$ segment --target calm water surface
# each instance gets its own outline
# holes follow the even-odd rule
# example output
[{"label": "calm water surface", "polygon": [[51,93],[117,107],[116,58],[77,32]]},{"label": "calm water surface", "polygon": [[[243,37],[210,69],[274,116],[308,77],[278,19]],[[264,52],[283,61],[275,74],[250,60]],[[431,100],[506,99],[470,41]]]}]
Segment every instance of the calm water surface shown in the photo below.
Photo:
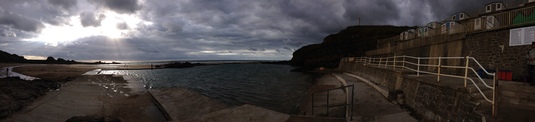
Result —
[{"label": "calm water surface", "polygon": [[100,72],[106,74],[115,74],[122,75],[126,77],[132,78],[145,84],[147,88],[165,88],[181,86],[185,87],[203,94],[209,97],[220,100],[231,105],[251,104],[286,113],[291,113],[299,101],[301,96],[308,90],[312,83],[312,79],[310,74],[298,73],[289,71],[295,67],[284,65],[260,64],[226,64],[222,65],[199,66],[191,68],[175,69],[139,70],[107,70]]}]

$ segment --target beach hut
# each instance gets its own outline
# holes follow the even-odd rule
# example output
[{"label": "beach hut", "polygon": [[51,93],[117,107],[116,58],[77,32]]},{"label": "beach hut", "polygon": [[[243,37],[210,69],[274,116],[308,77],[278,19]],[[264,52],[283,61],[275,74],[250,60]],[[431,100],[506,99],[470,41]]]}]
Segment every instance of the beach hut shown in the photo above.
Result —
[{"label": "beach hut", "polygon": [[401,32],[403,33],[400,33],[400,40],[403,41],[405,37],[404,38],[405,32]]},{"label": "beach hut", "polygon": [[447,22],[444,22],[441,26],[441,34],[447,34],[448,32],[449,24],[451,23]]},{"label": "beach hut", "polygon": [[496,17],[492,16],[484,16],[485,20],[485,28],[488,30],[496,28],[500,26],[500,23]]},{"label": "beach hut", "polygon": [[441,24],[438,22],[431,22],[426,25],[426,26],[432,29],[434,29],[439,28],[437,27]]},{"label": "beach hut", "polygon": [[432,32],[430,32],[434,29],[430,29],[430,28],[426,26],[424,29],[423,36],[423,37],[427,37],[432,36]]},{"label": "beach hut", "polygon": [[409,33],[410,32],[406,31],[404,33],[404,40],[409,40]]},{"label": "beach hut", "polygon": [[474,27],[474,30],[481,30],[481,24],[482,26],[481,22],[482,24],[482,19],[480,18],[475,18],[474,21],[474,25],[473,23]]},{"label": "beach hut", "polygon": [[415,38],[416,34],[416,30],[415,29],[411,29],[407,31],[407,39],[405,40],[410,40]]},{"label": "beach hut", "polygon": [[405,31],[400,34],[400,40],[409,40],[413,39],[416,35],[415,34],[415,29],[411,29],[406,31]]},{"label": "beach hut", "polygon": [[427,24],[426,27],[428,28],[424,28],[424,34],[426,37],[429,36],[435,36],[433,35],[440,33],[435,31],[439,30],[440,26],[441,26],[439,22],[431,22]]},{"label": "beach hut", "polygon": [[489,13],[491,12],[503,10],[505,9],[505,5],[501,2],[494,2],[487,4],[485,7],[485,13]]},{"label": "beach hut", "polygon": [[456,21],[463,20],[469,18],[468,14],[467,14],[463,12],[458,12],[460,13],[456,13],[451,16],[451,20]]},{"label": "beach hut", "polygon": [[447,21],[443,23],[441,29],[441,34],[453,34],[457,32],[458,31],[456,31],[458,27],[456,26],[459,26],[460,27],[458,23],[454,21]]},{"label": "beach hut", "polygon": [[426,27],[421,27],[417,28],[416,36],[417,38],[421,37],[425,37],[423,36],[424,32],[424,28]]}]

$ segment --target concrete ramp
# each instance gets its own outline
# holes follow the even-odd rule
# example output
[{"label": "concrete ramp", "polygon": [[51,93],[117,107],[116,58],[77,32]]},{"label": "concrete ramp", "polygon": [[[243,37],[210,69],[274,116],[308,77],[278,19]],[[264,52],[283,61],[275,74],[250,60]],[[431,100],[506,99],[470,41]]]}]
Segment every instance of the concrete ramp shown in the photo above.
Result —
[{"label": "concrete ramp", "polygon": [[290,115],[278,112],[263,108],[251,105],[246,104],[241,106],[226,109],[219,111],[218,111],[203,115],[200,119],[200,121],[205,122],[282,122],[287,120],[290,116]]},{"label": "concrete ramp", "polygon": [[171,117],[172,121],[198,121],[199,117],[206,114],[228,108],[228,105],[216,100],[207,97],[201,94],[191,91],[186,88],[180,87],[179,88],[175,88],[153,89],[149,90],[158,102],[163,107],[170,117]]}]

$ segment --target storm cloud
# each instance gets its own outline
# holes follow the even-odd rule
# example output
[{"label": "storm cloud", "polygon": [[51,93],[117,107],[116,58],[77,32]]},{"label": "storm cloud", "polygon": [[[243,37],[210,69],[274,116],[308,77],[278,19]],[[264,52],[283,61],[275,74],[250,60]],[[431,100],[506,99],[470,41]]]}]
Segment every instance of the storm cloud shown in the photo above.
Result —
[{"label": "storm cloud", "polygon": [[9,12],[5,13],[0,13],[0,25],[4,25],[12,27],[16,29],[24,30],[25,31],[40,32],[43,27],[44,29],[44,25],[41,22],[34,19],[23,16],[22,15]]},{"label": "storm cloud", "polygon": [[[124,13],[129,14],[134,13],[142,8],[138,0],[96,0],[92,2],[95,2],[103,7],[107,8],[114,11],[118,13]],[[158,0],[157,2],[159,2]]]},{"label": "storm cloud", "polygon": [[[22,55],[33,55],[63,57],[69,59],[122,60],[152,60],[175,59],[250,59],[287,60],[291,58],[293,51],[305,45],[317,43],[321,43],[324,37],[352,25],[386,25],[409,26],[422,26],[430,22],[441,21],[458,12],[477,13],[483,9],[486,4],[495,1],[489,0],[468,1],[464,0],[434,1],[430,0],[277,0],[256,0],[252,1],[234,0],[160,0],[154,1],[144,0],[18,0],[0,0],[0,49]],[[63,27],[80,31],[67,31],[64,35],[78,35],[79,37],[66,41],[56,41],[41,37],[56,37],[43,35],[47,32],[55,34],[53,27],[60,31]],[[510,6],[519,4],[523,0],[509,0],[505,2]],[[83,30],[90,27],[99,30]],[[95,34],[79,34],[91,32]],[[77,25],[82,26],[80,30]]]},{"label": "storm cloud", "polygon": [[106,16],[102,14],[96,15],[92,12],[82,12],[80,15],[81,24],[85,27],[90,26],[92,26],[97,27],[101,25],[101,21],[105,19],[106,17]]},{"label": "storm cloud", "polygon": [[77,6],[77,1],[75,0],[48,0],[49,3],[56,6],[60,7],[66,10],[68,10]]}]

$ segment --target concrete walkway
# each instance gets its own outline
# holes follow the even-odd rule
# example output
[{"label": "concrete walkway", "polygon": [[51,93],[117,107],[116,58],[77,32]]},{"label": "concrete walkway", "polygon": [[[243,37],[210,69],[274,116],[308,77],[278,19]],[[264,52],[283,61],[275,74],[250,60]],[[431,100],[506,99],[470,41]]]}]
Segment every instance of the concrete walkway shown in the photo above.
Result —
[{"label": "concrete walkway", "polygon": [[399,121],[408,122],[417,122],[417,120],[410,116],[409,113],[403,110],[399,107],[387,100],[383,93],[381,93],[385,91],[384,88],[379,87],[374,84],[369,84],[358,79],[345,74],[335,74],[334,73],[335,77],[339,77],[343,79],[348,85],[354,85],[355,89],[354,90],[354,105],[355,103],[353,115],[354,117],[354,121],[375,122],[401,122]]},{"label": "concrete walkway", "polygon": [[[417,122],[417,120],[412,117],[408,113],[386,99],[384,95],[388,94],[387,90],[374,84],[369,84],[358,79],[341,73],[326,73],[318,78],[317,78],[316,82],[310,89],[307,95],[309,100],[313,99],[312,98],[310,93],[336,88],[347,85],[354,85],[354,96],[353,100],[354,104],[352,115],[353,115],[353,121],[358,122],[397,122],[401,121],[406,122]],[[321,119],[325,121],[344,121],[346,106],[330,108],[328,116],[325,108],[318,107],[314,109],[314,117],[309,117],[312,115],[311,112],[312,101],[307,101],[306,103],[302,103],[300,107],[299,115],[304,115],[310,118],[308,118],[301,116],[293,116],[288,120],[294,122],[314,121],[318,119]],[[338,105],[345,104],[350,97],[348,97],[348,92],[344,91],[344,89],[339,89],[337,90],[333,90],[329,92],[329,105]],[[325,93],[316,93],[314,97],[314,105],[325,105],[327,100]],[[349,94],[352,87],[348,87]],[[352,110],[347,110],[350,114]]]},{"label": "concrete walkway", "polygon": [[154,89],[150,90],[150,91],[168,113],[172,119],[172,121],[183,122],[218,122],[222,121],[237,122],[279,122],[286,121],[290,116],[290,115],[259,107],[252,105],[247,104],[239,106],[229,106],[217,100],[209,98],[203,95],[193,91],[187,89],[182,87],[174,88]]},{"label": "concrete walkway", "polygon": [[67,83],[58,90],[49,92],[46,95],[39,98],[29,106],[13,115],[2,120],[3,121],[9,121],[44,122],[42,121],[59,122],[64,121],[74,116],[96,115],[117,118],[123,121],[165,121],[165,119],[151,99],[147,91],[142,86],[140,83],[136,82],[125,81],[122,77],[117,77],[110,75],[89,75],[80,77],[72,81]]}]

